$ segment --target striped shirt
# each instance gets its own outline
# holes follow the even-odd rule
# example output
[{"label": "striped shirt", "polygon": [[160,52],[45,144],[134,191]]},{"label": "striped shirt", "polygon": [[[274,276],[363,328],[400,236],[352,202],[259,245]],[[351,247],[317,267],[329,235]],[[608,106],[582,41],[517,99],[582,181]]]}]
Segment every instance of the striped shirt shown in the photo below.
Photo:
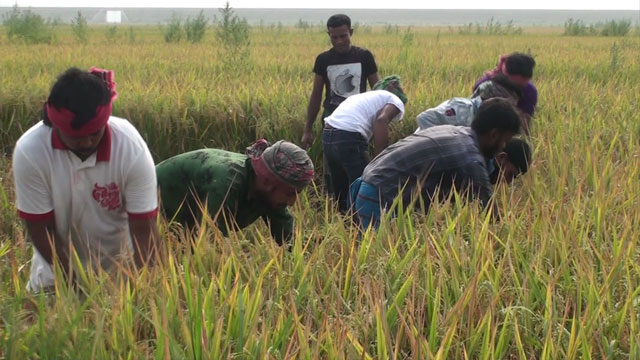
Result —
[{"label": "striped shirt", "polygon": [[396,196],[401,192],[404,206],[410,203],[414,195],[420,194],[427,210],[435,193],[441,199],[446,199],[453,189],[468,190],[471,197],[479,199],[486,206],[492,194],[485,157],[480,152],[476,133],[469,127],[442,125],[419,131],[390,146],[369,163],[365,169],[362,178],[366,182],[378,188],[380,192],[380,203],[385,207],[391,204]]}]

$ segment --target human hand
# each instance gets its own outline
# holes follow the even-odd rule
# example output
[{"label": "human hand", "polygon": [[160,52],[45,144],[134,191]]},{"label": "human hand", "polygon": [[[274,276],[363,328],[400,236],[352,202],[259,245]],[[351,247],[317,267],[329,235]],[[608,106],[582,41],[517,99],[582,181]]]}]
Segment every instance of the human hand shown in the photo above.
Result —
[{"label": "human hand", "polygon": [[305,130],[302,137],[301,141],[302,147],[306,150],[310,147],[313,142],[313,135],[312,131],[309,130]]}]

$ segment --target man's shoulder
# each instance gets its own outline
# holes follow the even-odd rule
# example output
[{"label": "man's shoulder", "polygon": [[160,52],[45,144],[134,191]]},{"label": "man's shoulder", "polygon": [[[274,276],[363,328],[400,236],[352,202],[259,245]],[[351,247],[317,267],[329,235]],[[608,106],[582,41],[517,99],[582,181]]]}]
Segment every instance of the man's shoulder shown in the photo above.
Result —
[{"label": "man's shoulder", "polygon": [[133,124],[130,123],[127,119],[121,118],[114,116],[110,116],[108,124],[115,134],[121,134],[128,137],[132,138],[136,138],[140,136],[138,131]]},{"label": "man's shoulder", "polygon": [[39,151],[51,144],[51,138],[52,128],[48,126],[44,125],[43,121],[40,121],[25,132],[18,140],[15,147],[17,151],[18,150],[23,151],[28,153],[29,152],[37,149]]},{"label": "man's shoulder", "polygon": [[247,155],[219,149],[208,148],[204,148],[177,155],[158,164],[159,169],[160,168],[170,164],[197,168],[197,170],[218,171],[229,171],[232,169],[239,169],[245,166],[246,161],[248,157]]},{"label": "man's shoulder", "polygon": [[212,186],[217,187],[225,190],[232,186],[236,190],[248,179],[249,173],[248,156],[244,154],[218,149],[201,149],[192,154],[195,165],[201,167],[196,171],[204,176],[205,179],[209,177],[217,180],[213,182],[206,181]]},{"label": "man's shoulder", "polygon": [[536,94],[536,96],[538,92],[536,87],[530,80],[525,86],[523,89],[523,93],[534,94]]},{"label": "man's shoulder", "polygon": [[326,62],[333,56],[335,56],[335,51],[334,53],[333,48],[332,48],[318,54],[316,57],[316,63],[321,62],[319,63]]},{"label": "man's shoulder", "polygon": [[353,51],[360,54],[373,55],[371,51],[367,48],[353,45],[352,46]]},{"label": "man's shoulder", "polygon": [[135,151],[144,151],[147,149],[147,145],[145,141],[134,125],[127,120],[119,117],[111,116],[108,123],[110,130],[111,128],[112,142],[116,146],[122,149],[131,149]]}]

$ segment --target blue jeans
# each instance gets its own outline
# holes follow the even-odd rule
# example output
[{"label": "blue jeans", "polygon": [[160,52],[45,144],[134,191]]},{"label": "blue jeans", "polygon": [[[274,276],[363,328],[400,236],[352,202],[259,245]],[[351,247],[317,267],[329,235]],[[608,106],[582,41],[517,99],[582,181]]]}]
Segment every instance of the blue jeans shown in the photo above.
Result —
[{"label": "blue jeans", "polygon": [[379,190],[374,186],[358,178],[353,183],[350,188],[350,192],[352,201],[352,209],[356,215],[362,230],[366,230],[371,225],[374,229],[378,228],[381,215],[381,208],[379,194]]},{"label": "blue jeans", "polygon": [[364,137],[359,133],[355,132],[350,132],[326,127],[323,131],[323,152],[332,185],[332,197],[337,200],[340,212],[345,213],[348,209],[349,186],[353,182],[362,175],[364,169],[369,162],[368,143]]}]

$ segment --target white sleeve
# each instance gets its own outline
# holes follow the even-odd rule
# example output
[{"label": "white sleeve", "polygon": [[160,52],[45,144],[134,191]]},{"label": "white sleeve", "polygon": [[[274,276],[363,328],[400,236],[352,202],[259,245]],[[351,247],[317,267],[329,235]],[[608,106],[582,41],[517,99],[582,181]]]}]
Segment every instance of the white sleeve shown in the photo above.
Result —
[{"label": "white sleeve", "polygon": [[43,170],[33,163],[17,144],[13,154],[13,170],[16,193],[16,205],[22,216],[27,215],[38,215],[50,213],[53,209],[53,200],[51,194],[50,184],[47,180]]},{"label": "white sleeve", "polygon": [[145,144],[144,149],[132,163],[127,174],[126,185],[124,193],[125,195],[125,207],[127,212],[131,215],[137,215],[150,213],[156,211],[158,207],[157,186],[156,173],[154,163],[151,155]]},{"label": "white sleeve", "polygon": [[427,109],[418,115],[416,119],[420,130],[425,129],[442,124],[436,115],[437,114],[436,109]]},{"label": "white sleeve", "polygon": [[395,122],[399,121],[403,118],[405,110],[404,104],[400,99],[398,96],[389,92],[391,95],[387,101],[387,104],[391,104],[395,106],[399,111],[399,114],[395,116],[392,120],[392,122]]}]

